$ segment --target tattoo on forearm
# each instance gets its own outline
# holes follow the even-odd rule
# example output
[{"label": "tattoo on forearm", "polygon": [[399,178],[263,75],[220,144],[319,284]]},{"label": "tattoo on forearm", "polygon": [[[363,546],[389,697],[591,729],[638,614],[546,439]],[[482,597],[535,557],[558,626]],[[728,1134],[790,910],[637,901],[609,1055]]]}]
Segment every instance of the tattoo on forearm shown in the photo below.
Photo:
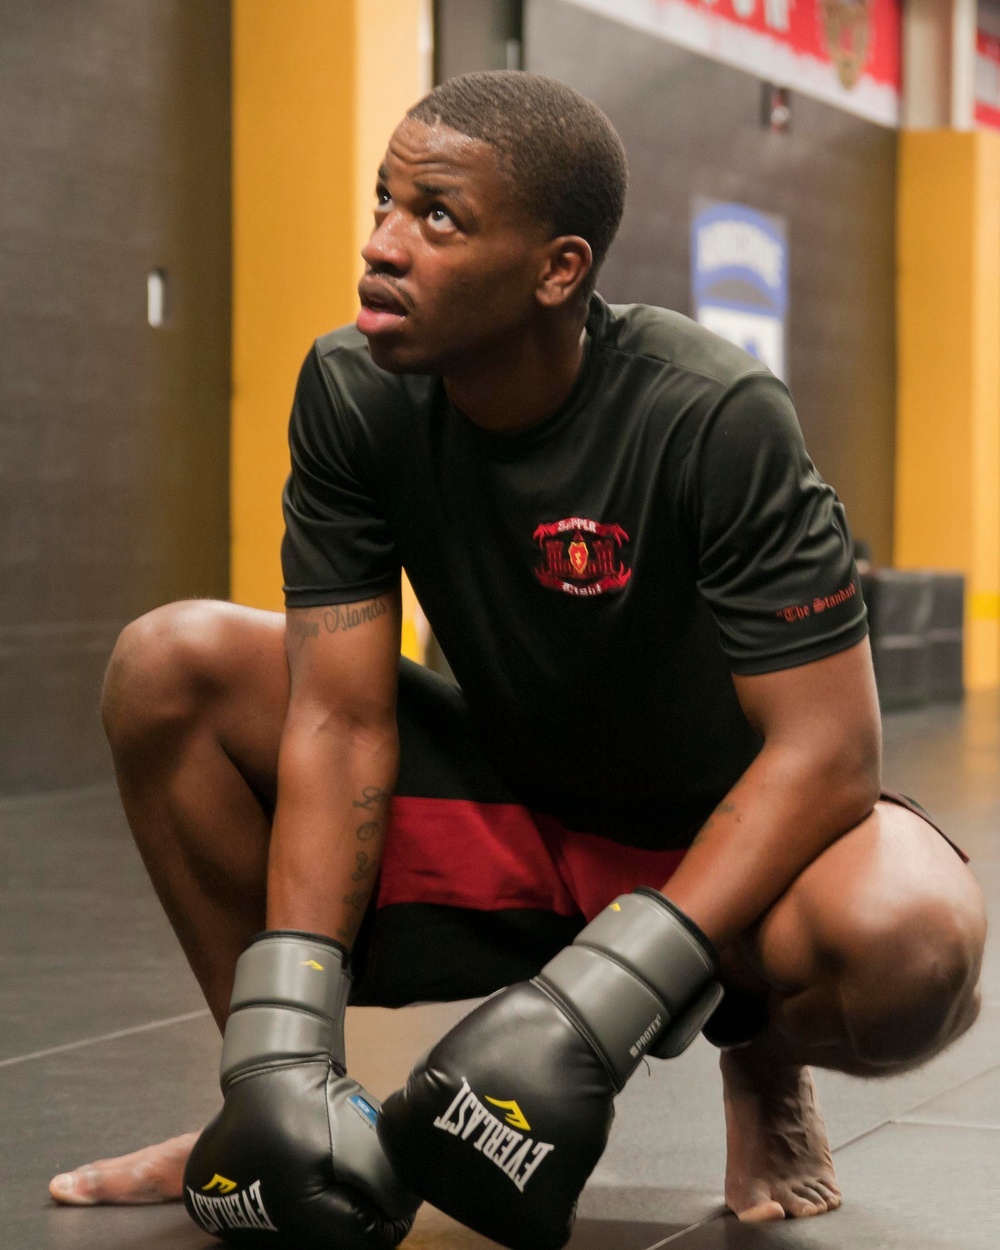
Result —
[{"label": "tattoo on forearm", "polygon": [[378,598],[368,603],[333,605],[324,612],[323,617],[324,627],[328,633],[346,632],[377,619],[387,614],[388,606],[384,598]]},{"label": "tattoo on forearm", "polygon": [[721,815],[731,815],[736,809],[736,803],[730,800],[724,800],[714,810],[701,827],[691,845],[693,846],[699,844],[712,827],[716,816]]},{"label": "tattoo on forearm", "polygon": [[[342,927],[338,929],[337,936],[348,942],[353,941],[364,915],[371,892],[368,883],[378,868],[378,855],[365,850],[357,850],[355,854],[355,869],[351,874],[351,881],[366,888],[357,889],[343,896],[342,903],[353,912]],[[381,815],[387,805],[389,792],[377,786],[367,786],[362,789],[360,798],[353,800],[353,806],[367,813]],[[355,829],[356,841],[363,843],[370,843],[382,834],[382,821],[377,818],[363,820]]]},{"label": "tattoo on forearm", "polygon": [[370,811],[375,809],[389,797],[388,792],[378,787],[372,786],[365,786],[362,791],[362,799],[353,801],[354,806]]}]

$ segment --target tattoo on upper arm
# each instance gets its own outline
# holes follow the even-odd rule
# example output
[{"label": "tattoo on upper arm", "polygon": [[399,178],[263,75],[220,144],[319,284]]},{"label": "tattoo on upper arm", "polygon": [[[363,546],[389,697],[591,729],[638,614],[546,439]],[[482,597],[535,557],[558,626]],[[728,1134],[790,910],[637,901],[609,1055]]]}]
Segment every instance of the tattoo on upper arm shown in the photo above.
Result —
[{"label": "tattoo on upper arm", "polygon": [[323,618],[324,627],[328,633],[347,632],[359,626],[375,620],[387,614],[388,606],[384,598],[380,597],[361,605],[353,604],[334,605],[324,611]]},{"label": "tattoo on upper arm", "polygon": [[317,621],[293,612],[287,619],[286,633],[288,644],[297,649],[309,638],[317,638],[319,631],[319,625]]},{"label": "tattoo on upper arm", "polygon": [[390,609],[385,597],[379,597],[369,602],[358,604],[333,605],[327,608],[314,610],[300,609],[290,612],[287,618],[286,635],[289,648],[296,651],[309,639],[318,638],[322,626],[324,633],[333,634],[347,632],[385,616]]}]

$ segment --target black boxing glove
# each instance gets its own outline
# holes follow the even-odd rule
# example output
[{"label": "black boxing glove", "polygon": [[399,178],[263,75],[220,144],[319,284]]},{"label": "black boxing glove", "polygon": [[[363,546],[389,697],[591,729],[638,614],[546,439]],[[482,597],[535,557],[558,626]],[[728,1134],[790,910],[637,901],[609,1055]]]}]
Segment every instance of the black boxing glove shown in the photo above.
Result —
[{"label": "black boxing glove", "polygon": [[392,1250],[409,1232],[419,1200],[398,1181],[374,1133],[379,1103],[344,1074],[344,1018],[350,985],[344,949],[329,939],[295,931],[271,931],[257,937],[239,959],[222,1051],[221,1074],[224,1106],[195,1144],[184,1174],[184,1201],[190,1215],[201,1228],[244,1250],[264,1246],[279,1250]]},{"label": "black boxing glove", "polygon": [[614,1113],[613,1100],[646,1053],[669,1058],[688,1046],[721,999],[715,951],[697,927],[657,891],[642,888],[613,902],[531,980],[498,992],[459,1022],[414,1070],[405,1087],[386,1100],[378,1121],[378,1135],[399,1177],[425,1199],[477,1232],[515,1250],[558,1250],[570,1238],[578,1195],[605,1148]]}]

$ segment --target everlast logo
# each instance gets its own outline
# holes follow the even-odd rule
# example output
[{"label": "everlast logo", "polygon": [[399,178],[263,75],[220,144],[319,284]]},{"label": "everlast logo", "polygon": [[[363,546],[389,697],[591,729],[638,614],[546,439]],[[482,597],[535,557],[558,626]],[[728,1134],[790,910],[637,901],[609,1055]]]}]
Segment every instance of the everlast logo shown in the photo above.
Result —
[{"label": "everlast logo", "polygon": [[547,1156],[555,1149],[553,1144],[536,1141],[504,1123],[490,1112],[471,1090],[468,1082],[463,1080],[462,1086],[446,1113],[433,1121],[434,1126],[468,1142],[479,1129],[479,1135],[471,1144],[504,1173],[523,1194],[527,1183]]},{"label": "everlast logo", "polygon": [[264,1205],[261,1194],[261,1181],[257,1180],[246,1189],[227,1196],[207,1196],[194,1190],[188,1185],[187,1190],[194,1216],[204,1229],[211,1234],[222,1235],[226,1230],[243,1229],[279,1232],[277,1228],[270,1219]]},{"label": "everlast logo", "polygon": [[653,1021],[638,1039],[636,1043],[630,1048],[630,1054],[634,1059],[641,1053],[655,1036],[662,1023],[662,1016],[658,1013]]}]

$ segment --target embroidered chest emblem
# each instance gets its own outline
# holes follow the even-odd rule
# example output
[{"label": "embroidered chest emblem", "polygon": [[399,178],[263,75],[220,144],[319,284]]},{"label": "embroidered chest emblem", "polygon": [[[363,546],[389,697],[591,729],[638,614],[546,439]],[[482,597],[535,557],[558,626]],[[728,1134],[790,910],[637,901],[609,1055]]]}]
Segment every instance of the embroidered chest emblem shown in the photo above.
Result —
[{"label": "embroidered chest emblem", "polygon": [[584,577],[589,563],[589,551],[587,545],[579,535],[569,544],[568,553],[573,574],[578,577]]},{"label": "embroidered chest emblem", "polygon": [[534,572],[542,586],[571,595],[589,597],[622,590],[632,577],[632,569],[624,562],[622,550],[630,538],[619,524],[602,524],[586,518],[573,517],[538,526],[532,536],[540,550],[540,561]]}]

